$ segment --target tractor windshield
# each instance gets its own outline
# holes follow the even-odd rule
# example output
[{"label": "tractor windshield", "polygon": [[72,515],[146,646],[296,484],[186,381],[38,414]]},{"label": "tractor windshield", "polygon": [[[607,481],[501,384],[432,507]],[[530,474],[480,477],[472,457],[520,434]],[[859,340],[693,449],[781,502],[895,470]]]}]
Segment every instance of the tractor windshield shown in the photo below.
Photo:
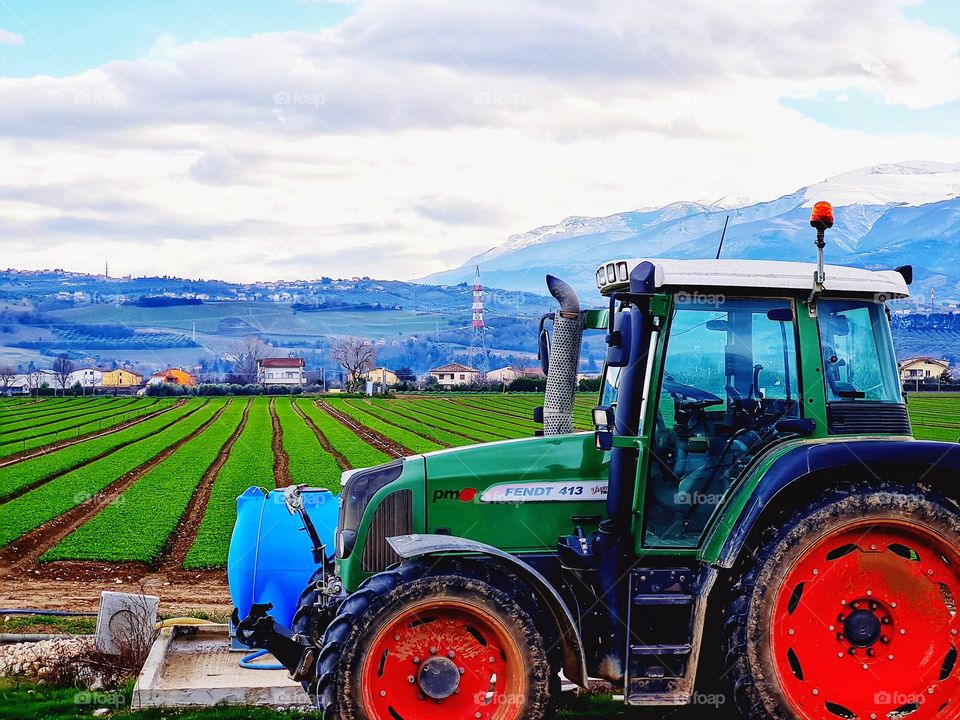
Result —
[{"label": "tractor windshield", "polygon": [[819,304],[818,320],[821,339],[828,402],[870,401],[894,403],[903,402],[890,329],[884,306],[880,303],[864,300],[822,300]]}]

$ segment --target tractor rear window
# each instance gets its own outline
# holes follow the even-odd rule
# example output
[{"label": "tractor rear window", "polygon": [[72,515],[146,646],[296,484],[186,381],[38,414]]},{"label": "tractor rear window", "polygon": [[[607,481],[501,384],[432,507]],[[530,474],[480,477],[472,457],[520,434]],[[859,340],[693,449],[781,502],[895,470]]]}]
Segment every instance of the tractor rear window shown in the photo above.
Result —
[{"label": "tractor rear window", "polygon": [[864,300],[820,300],[818,318],[828,402],[846,402],[869,401],[896,403],[903,402],[888,319],[883,304]]}]

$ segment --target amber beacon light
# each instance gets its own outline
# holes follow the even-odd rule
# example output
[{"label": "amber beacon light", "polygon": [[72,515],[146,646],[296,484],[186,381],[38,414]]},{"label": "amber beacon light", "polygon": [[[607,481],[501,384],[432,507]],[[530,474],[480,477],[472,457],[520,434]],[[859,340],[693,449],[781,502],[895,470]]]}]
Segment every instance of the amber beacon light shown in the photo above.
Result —
[{"label": "amber beacon light", "polygon": [[810,225],[819,230],[824,230],[832,227],[834,220],[833,213],[833,209],[830,203],[823,201],[818,201],[813,207],[810,220]]}]

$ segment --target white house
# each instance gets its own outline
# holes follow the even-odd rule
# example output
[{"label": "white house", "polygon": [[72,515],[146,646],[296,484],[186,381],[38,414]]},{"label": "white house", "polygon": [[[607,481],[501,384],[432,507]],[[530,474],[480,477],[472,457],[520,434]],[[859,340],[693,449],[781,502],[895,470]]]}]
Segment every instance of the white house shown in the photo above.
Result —
[{"label": "white house", "polygon": [[257,361],[257,382],[265,386],[301,386],[305,384],[304,358],[264,358]]},{"label": "white house", "polygon": [[430,370],[430,375],[436,379],[439,385],[446,387],[452,387],[460,385],[467,385],[480,383],[481,377],[481,373],[474,368],[457,363],[450,363],[440,367]]},{"label": "white house", "polygon": [[5,392],[8,394],[27,394],[41,387],[46,384],[49,388],[59,388],[55,374],[49,370],[37,370],[32,373],[24,373],[15,375],[12,380],[8,385]]},{"label": "white house", "polygon": [[69,374],[67,382],[67,388],[71,388],[78,383],[83,389],[92,389],[102,386],[103,382],[103,370],[99,368],[89,367],[85,368],[78,368],[74,370]]},{"label": "white house", "polygon": [[519,378],[541,379],[545,376],[539,367],[531,368],[507,366],[501,368],[489,371],[486,375],[487,381],[491,383],[509,383]]}]

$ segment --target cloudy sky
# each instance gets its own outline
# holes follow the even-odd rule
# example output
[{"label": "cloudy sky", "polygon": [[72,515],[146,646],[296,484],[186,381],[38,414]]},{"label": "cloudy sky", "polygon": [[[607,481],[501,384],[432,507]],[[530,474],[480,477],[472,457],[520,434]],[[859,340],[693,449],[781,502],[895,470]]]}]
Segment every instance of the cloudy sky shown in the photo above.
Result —
[{"label": "cloudy sky", "polygon": [[45,0],[0,0],[0,266],[99,271],[108,260],[112,274],[161,274],[241,280],[355,275],[406,279],[450,267],[516,233],[572,215],[602,215],[681,200],[768,199],[855,167],[904,160],[960,161],[960,16],[953,0],[732,0],[709,3],[696,0],[435,0],[344,2],[301,0],[170,0],[160,2]]}]

